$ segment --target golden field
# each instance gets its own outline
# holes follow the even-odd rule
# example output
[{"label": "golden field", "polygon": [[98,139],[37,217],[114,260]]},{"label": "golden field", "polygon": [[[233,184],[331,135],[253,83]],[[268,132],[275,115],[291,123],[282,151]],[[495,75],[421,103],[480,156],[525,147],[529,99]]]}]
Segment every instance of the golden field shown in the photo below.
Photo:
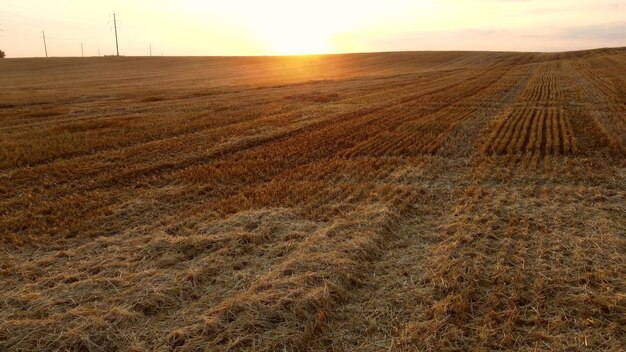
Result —
[{"label": "golden field", "polygon": [[562,53],[414,52],[288,57],[2,59],[0,65],[3,84],[0,100],[0,350],[143,351],[415,351],[516,350],[527,351],[626,351],[626,48]]}]

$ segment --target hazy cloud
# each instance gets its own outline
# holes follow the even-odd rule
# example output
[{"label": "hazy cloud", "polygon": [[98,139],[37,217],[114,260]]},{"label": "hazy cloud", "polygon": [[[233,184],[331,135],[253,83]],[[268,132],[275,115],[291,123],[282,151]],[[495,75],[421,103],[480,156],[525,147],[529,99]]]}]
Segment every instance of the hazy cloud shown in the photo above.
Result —
[{"label": "hazy cloud", "polygon": [[559,33],[559,37],[572,40],[581,39],[613,40],[622,40],[626,46],[626,22],[619,23],[615,23],[603,25],[594,25],[575,27],[565,28]]},{"label": "hazy cloud", "polygon": [[372,47],[384,48],[388,50],[448,50],[452,48],[460,50],[466,50],[543,51],[552,51],[571,50],[609,46],[621,47],[626,45],[626,22],[620,22],[603,25],[595,25],[547,28],[539,28],[534,30],[501,28],[470,28],[454,30],[424,31],[407,32],[393,36],[380,37],[367,39],[368,45]]}]

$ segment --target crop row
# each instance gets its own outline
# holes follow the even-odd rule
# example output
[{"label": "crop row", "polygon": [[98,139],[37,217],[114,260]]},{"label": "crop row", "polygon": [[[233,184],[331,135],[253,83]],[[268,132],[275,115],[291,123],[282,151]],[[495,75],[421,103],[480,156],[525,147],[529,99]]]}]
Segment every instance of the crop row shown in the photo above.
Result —
[{"label": "crop row", "polygon": [[570,154],[576,152],[576,145],[571,123],[563,108],[551,108],[543,109],[538,108],[516,109],[511,111],[501,120],[484,148],[486,154],[502,154],[527,153],[540,155],[551,154]]}]

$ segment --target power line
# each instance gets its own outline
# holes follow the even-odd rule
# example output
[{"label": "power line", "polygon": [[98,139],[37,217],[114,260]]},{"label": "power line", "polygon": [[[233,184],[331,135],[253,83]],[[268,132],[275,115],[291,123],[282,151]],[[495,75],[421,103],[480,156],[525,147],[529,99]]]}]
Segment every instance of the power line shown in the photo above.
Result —
[{"label": "power line", "polygon": [[85,20],[77,21],[69,19],[64,19],[50,18],[48,13],[40,15],[29,13],[26,17],[18,12],[16,12],[2,8],[0,8],[0,16],[5,17],[8,23],[18,23],[34,25],[46,21],[46,26],[50,26],[74,30],[84,28],[93,25],[94,21]]}]

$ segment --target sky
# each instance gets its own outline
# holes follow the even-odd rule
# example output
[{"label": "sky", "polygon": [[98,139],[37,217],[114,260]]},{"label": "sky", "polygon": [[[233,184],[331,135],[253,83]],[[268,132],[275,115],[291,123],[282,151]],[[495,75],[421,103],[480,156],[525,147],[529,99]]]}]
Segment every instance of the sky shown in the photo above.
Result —
[{"label": "sky", "polygon": [[557,51],[626,46],[626,1],[606,0],[317,0],[308,1],[290,0],[76,0],[0,0],[0,48],[10,57],[40,57],[45,55],[42,34],[44,30],[49,56],[90,56],[115,54],[115,39],[113,27],[113,12],[118,20],[120,55],[152,55],[280,55],[386,51],[453,50],[534,51]]}]

